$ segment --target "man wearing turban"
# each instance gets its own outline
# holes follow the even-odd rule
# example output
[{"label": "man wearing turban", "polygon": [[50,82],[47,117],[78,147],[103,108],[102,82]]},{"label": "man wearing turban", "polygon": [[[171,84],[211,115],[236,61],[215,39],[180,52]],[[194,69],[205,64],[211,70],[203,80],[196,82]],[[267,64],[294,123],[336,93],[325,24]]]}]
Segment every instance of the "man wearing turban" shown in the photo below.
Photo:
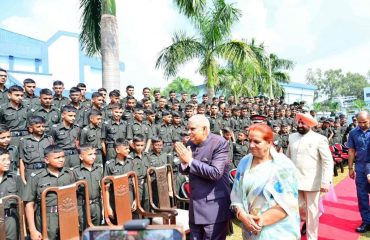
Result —
[{"label": "man wearing turban", "polygon": [[318,239],[319,213],[319,202],[320,192],[327,192],[332,181],[333,173],[333,159],[329,147],[327,138],[311,130],[311,129],[319,123],[310,114],[296,113],[297,131],[289,136],[289,145],[287,151],[287,155],[294,163],[298,170],[298,179],[299,201],[301,221],[305,221],[307,232],[307,239],[309,240]]}]

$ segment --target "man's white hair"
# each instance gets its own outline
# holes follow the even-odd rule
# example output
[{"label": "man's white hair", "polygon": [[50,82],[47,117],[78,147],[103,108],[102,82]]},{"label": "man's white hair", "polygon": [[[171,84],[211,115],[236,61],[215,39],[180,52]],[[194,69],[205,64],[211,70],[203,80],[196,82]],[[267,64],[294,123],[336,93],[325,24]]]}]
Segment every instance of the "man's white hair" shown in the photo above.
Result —
[{"label": "man's white hair", "polygon": [[206,116],[202,114],[196,114],[191,117],[190,116],[189,123],[193,123],[199,126],[205,126],[209,131],[210,127],[210,123]]}]

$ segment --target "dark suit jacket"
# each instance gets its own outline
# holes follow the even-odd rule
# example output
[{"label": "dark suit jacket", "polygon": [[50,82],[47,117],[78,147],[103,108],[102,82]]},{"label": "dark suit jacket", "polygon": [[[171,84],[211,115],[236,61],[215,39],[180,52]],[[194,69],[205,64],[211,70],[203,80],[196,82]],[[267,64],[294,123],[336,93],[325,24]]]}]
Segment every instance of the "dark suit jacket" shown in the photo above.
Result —
[{"label": "dark suit jacket", "polygon": [[206,140],[197,146],[189,141],[188,146],[191,147],[193,154],[193,160],[190,167],[189,166],[184,170],[180,165],[179,170],[184,174],[188,174],[189,178],[191,194],[189,208],[189,219],[190,223],[199,224],[212,224],[229,220],[230,216],[231,216],[229,208],[230,204],[230,186],[228,176],[228,143],[223,137],[210,133]]}]

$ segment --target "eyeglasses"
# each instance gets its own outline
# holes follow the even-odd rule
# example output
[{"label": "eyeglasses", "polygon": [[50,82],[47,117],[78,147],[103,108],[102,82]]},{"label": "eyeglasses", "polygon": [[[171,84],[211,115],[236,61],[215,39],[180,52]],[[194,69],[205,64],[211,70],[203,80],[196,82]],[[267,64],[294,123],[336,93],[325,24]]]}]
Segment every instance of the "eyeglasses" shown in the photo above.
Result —
[{"label": "eyeglasses", "polygon": [[2,77],[6,78],[8,76],[6,75],[0,75],[0,77]]}]

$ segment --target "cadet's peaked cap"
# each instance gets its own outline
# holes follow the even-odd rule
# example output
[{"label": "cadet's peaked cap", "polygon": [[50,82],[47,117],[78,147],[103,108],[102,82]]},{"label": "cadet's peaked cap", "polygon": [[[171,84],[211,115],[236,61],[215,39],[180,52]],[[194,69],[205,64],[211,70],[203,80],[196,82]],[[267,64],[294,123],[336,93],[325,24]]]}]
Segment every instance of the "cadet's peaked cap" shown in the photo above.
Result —
[{"label": "cadet's peaked cap", "polygon": [[310,114],[306,113],[297,113],[295,118],[297,122],[300,121],[304,122],[305,124],[311,128],[312,127],[316,126],[318,124],[317,120],[313,118]]}]

